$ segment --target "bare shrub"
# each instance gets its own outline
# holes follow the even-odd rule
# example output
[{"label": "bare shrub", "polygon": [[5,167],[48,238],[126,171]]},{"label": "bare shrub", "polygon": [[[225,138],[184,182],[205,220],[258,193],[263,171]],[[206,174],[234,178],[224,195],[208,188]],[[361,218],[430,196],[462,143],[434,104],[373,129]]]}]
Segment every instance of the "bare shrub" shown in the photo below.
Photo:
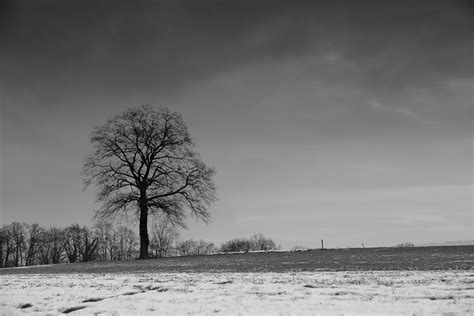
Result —
[{"label": "bare shrub", "polygon": [[165,216],[156,216],[156,217],[151,229],[151,234],[150,247],[153,254],[157,257],[165,257],[170,256],[173,248],[173,244],[176,242],[179,237],[179,233],[177,227]]},{"label": "bare shrub", "polygon": [[198,241],[196,241],[192,239],[188,239],[177,243],[176,249],[178,254],[182,256],[187,255],[209,255],[213,253],[215,253],[215,247],[213,243],[210,243],[202,240]]},{"label": "bare shrub", "polygon": [[275,242],[270,238],[265,237],[262,233],[258,234],[254,234],[251,238],[236,238],[226,242],[222,244],[220,250],[227,253],[230,252],[239,252],[262,251],[266,251],[273,250],[277,249]]},{"label": "bare shrub", "polygon": [[406,243],[401,243],[394,246],[396,248],[408,248],[415,247],[415,244],[411,242],[404,242]]}]

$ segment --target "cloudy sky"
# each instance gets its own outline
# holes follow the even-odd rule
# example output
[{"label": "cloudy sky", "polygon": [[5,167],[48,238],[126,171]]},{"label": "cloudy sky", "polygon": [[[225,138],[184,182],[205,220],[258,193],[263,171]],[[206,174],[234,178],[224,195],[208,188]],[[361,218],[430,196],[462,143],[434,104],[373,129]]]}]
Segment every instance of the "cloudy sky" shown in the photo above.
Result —
[{"label": "cloudy sky", "polygon": [[83,191],[82,165],[91,148],[89,138],[92,127],[131,106],[160,103],[182,113],[205,163],[216,168],[219,200],[212,206],[213,221],[207,225],[189,219],[190,228],[182,236],[219,242],[262,232],[284,247],[299,245],[316,248],[323,237],[328,247],[361,246],[387,246],[406,241],[418,243],[473,239],[473,69],[473,6],[466,1],[300,1],[187,1],[4,1],[0,2],[0,103],[1,107],[0,162],[0,225],[16,221],[64,226],[75,223],[91,225],[95,205],[93,187]]}]

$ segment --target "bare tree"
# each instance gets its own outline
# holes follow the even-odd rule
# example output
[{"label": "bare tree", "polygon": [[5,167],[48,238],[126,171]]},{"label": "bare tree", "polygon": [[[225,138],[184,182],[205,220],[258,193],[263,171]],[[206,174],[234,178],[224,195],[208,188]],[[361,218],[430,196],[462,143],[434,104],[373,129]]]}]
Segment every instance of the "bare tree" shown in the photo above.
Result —
[{"label": "bare tree", "polygon": [[82,236],[82,247],[80,253],[81,259],[79,259],[83,262],[85,262],[92,261],[94,258],[98,244],[98,237],[93,237],[91,231],[85,226],[83,226],[82,231],[81,238]]},{"label": "bare tree", "polygon": [[44,229],[39,239],[38,253],[37,255],[39,264],[47,264],[51,263],[50,257],[51,249],[50,241],[49,230]]},{"label": "bare tree", "polygon": [[84,261],[90,261],[97,258],[98,239],[90,229],[85,226],[81,227],[77,224],[72,225],[65,229],[55,228],[45,229],[36,223],[32,224],[15,222],[0,227],[0,267],[22,266],[24,265],[29,266],[37,264],[47,264],[64,262],[66,258],[71,262]]},{"label": "bare tree", "polygon": [[209,255],[213,253],[215,253],[216,249],[214,244],[201,240],[196,244],[196,247],[194,251],[194,254],[199,255]]},{"label": "bare tree", "polygon": [[80,254],[82,251],[83,246],[82,243],[82,231],[81,227],[77,224],[73,224],[64,230],[65,240],[64,245],[64,249],[70,263],[73,263],[80,260]]},{"label": "bare tree", "polygon": [[63,229],[54,227],[47,230],[45,234],[44,242],[46,247],[45,249],[45,253],[47,256],[44,263],[48,264],[51,263],[55,264],[60,263],[63,259],[65,242],[66,240],[65,234]]},{"label": "bare tree", "polygon": [[113,226],[111,222],[101,219],[96,223],[94,227],[95,234],[98,239],[98,244],[97,251],[99,260],[105,261],[110,259],[110,254],[108,250],[109,249],[109,245],[111,238],[111,234],[113,231]]},{"label": "bare tree", "polygon": [[64,249],[68,258],[69,262],[72,263],[79,261],[84,262],[91,261],[96,251],[99,239],[97,237],[93,237],[89,229],[85,226],[81,227],[77,224],[74,224],[65,229],[65,238]]},{"label": "bare tree", "polygon": [[189,239],[178,242],[176,246],[177,253],[182,256],[193,255],[209,255],[215,252],[215,248],[214,244],[202,240],[198,241],[192,239]]},{"label": "bare tree", "polygon": [[184,256],[193,255],[193,252],[197,244],[197,242],[191,239],[187,239],[189,240],[184,240],[177,243],[176,248],[177,252],[180,256]]},{"label": "bare tree", "polygon": [[179,233],[177,227],[172,223],[164,216],[159,216],[157,220],[153,223],[152,227],[151,238],[151,247],[155,252],[155,256],[160,257],[164,257],[169,256],[169,253],[174,243],[179,237]]},{"label": "bare tree", "polygon": [[135,246],[136,248],[137,243],[136,234],[130,229],[128,229],[125,240],[126,249],[125,247],[126,252],[125,255],[125,259],[130,259],[134,257],[136,252],[137,252]]},{"label": "bare tree", "polygon": [[248,252],[252,250],[252,241],[248,239],[244,238],[237,238],[230,240],[221,245],[221,251],[223,252]]},{"label": "bare tree", "polygon": [[114,229],[113,240],[114,260],[124,260],[131,259],[133,255],[134,251],[134,247],[136,243],[136,236],[134,232],[130,228],[123,226]]},{"label": "bare tree", "polygon": [[38,260],[38,256],[40,249],[42,245],[41,240],[43,238],[44,230],[38,223],[33,223],[35,224],[28,225],[28,235],[26,259],[26,264],[27,266],[36,264]]},{"label": "bare tree", "polygon": [[103,125],[95,128],[90,138],[95,149],[87,158],[83,168],[86,186],[95,183],[98,188],[97,201],[103,205],[96,213],[97,217],[108,218],[120,212],[134,212],[139,217],[140,247],[140,258],[147,258],[149,242],[148,231],[148,214],[156,212],[162,212],[178,225],[184,225],[184,220],[189,211],[198,218],[207,221],[210,216],[208,208],[215,198],[215,188],[212,178],[215,172],[203,163],[189,134],[181,115],[164,107],[154,108],[150,106],[144,106],[137,108],[132,108],[115,116]]},{"label": "bare tree", "polygon": [[10,232],[14,242],[15,247],[14,256],[14,263],[15,267],[22,266],[23,262],[23,255],[26,244],[25,243],[25,224],[17,222],[14,222],[9,225],[10,227]]},{"label": "bare tree", "polygon": [[258,234],[254,234],[250,239],[244,238],[238,238],[230,240],[221,245],[221,252],[238,252],[261,251],[265,251],[277,249],[275,242],[270,238],[265,237],[262,233]]},{"label": "bare tree", "polygon": [[3,256],[3,252],[6,245],[7,237],[5,230],[5,227],[1,227],[0,230],[0,268],[4,267]]},{"label": "bare tree", "polygon": [[11,225],[5,225],[1,228],[0,233],[0,251],[1,249],[0,259],[2,259],[0,263],[1,267],[7,267],[10,265],[9,260],[11,254],[12,254],[14,247],[14,240],[12,236],[11,229]]},{"label": "bare tree", "polygon": [[263,251],[273,250],[277,248],[275,242],[270,238],[265,237],[262,233],[258,233],[260,234],[254,234],[251,238],[253,245],[253,249],[251,250],[265,250]]}]

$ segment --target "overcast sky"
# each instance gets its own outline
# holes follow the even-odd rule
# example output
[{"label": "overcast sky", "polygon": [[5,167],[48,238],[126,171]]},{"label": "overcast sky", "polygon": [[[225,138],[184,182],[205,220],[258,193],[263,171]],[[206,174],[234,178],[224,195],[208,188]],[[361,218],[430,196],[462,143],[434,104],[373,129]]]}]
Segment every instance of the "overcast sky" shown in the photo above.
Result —
[{"label": "overcast sky", "polygon": [[2,1],[0,7],[0,102],[1,106],[0,193],[0,225],[16,221],[64,226],[74,223],[93,225],[94,187],[83,191],[81,171],[85,158],[92,148],[88,140],[93,127],[129,107],[145,104],[165,105],[181,113],[206,164],[215,167],[219,199],[212,207],[213,220],[207,226],[189,218],[190,227],[182,236],[217,242],[262,232],[284,247],[299,245],[316,248],[324,237],[326,247],[365,246],[389,246],[402,242],[419,243],[473,239],[473,67],[473,6],[466,1],[189,1]]}]

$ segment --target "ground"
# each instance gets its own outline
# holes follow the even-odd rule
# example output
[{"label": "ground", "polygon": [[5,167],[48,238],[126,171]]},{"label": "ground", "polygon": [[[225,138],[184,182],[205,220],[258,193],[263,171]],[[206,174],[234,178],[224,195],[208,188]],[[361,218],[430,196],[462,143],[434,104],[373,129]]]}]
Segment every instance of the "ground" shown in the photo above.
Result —
[{"label": "ground", "polygon": [[409,249],[384,248],[366,249],[336,249],[324,251],[291,252],[197,256],[117,262],[97,262],[16,268],[0,269],[0,315],[22,315],[26,313],[44,315],[68,313],[74,314],[123,315],[212,315],[322,315],[386,314],[399,315],[474,315],[474,246],[459,247],[428,247]]},{"label": "ground", "polygon": [[474,273],[470,271],[405,271],[339,272],[252,273],[166,273],[100,274],[64,274],[52,276],[43,274],[23,275],[3,275],[0,281],[0,315],[42,314],[58,314],[63,313],[113,315],[147,314],[174,315],[178,314],[203,315],[215,314],[220,315],[238,314],[253,315],[321,314],[328,315],[355,314],[460,315],[474,314]]}]

